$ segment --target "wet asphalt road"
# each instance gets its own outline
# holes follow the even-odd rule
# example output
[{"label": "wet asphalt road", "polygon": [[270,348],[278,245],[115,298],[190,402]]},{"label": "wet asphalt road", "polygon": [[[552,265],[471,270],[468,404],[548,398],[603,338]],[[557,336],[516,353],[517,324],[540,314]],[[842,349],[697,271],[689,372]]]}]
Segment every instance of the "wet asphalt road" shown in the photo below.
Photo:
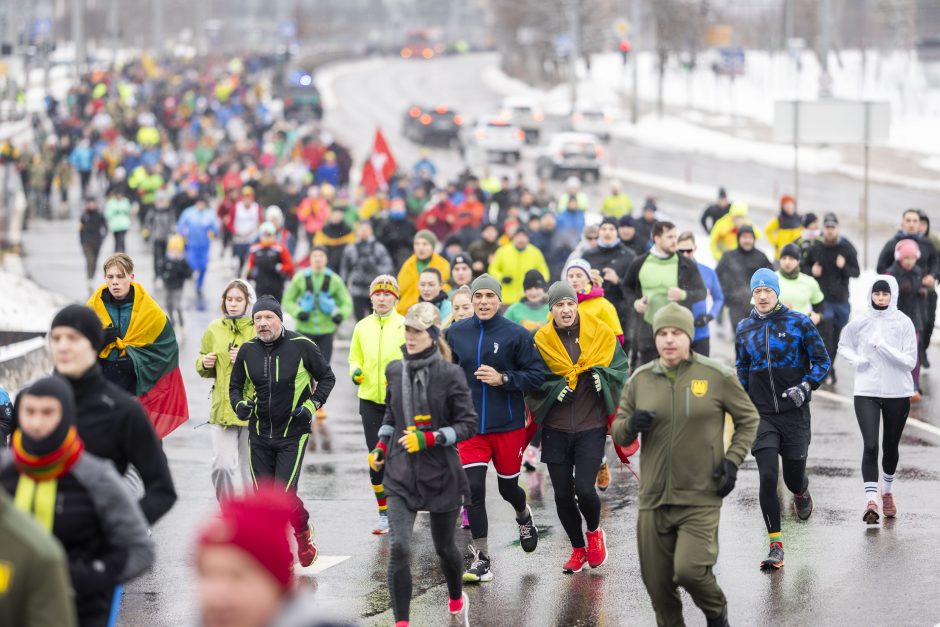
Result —
[{"label": "wet asphalt road", "polygon": [[[715,572],[729,599],[730,618],[734,624],[839,625],[845,624],[930,625],[940,621],[937,599],[940,576],[932,564],[933,552],[940,550],[938,483],[940,475],[939,437],[909,426],[902,444],[896,491],[901,515],[895,522],[868,528],[861,522],[862,490],[860,471],[861,441],[850,404],[818,395],[813,402],[814,425],[809,470],[817,510],[808,522],[799,522],[787,506],[783,529],[788,566],[773,575],[760,574],[757,563],[766,554],[766,537],[757,502],[757,472],[752,458],[743,463],[736,489],[725,502],[720,534],[721,552]],[[613,485],[602,497],[602,523],[607,533],[611,559],[600,569],[566,577],[559,569],[571,550],[555,515],[551,486],[544,471],[520,476],[543,534],[538,550],[530,555],[519,549],[512,512],[499,498],[491,472],[489,489],[490,539],[495,581],[470,589],[472,625],[653,625],[653,614],[639,574],[634,537],[637,485],[630,473],[614,467]],[[385,578],[389,540],[368,533],[375,515],[354,388],[346,376],[345,344],[337,344],[333,365],[339,380],[327,406],[334,450],[307,455],[299,490],[311,512],[323,563],[343,561],[301,581],[325,610],[376,625],[392,624]],[[127,587],[121,625],[179,626],[196,624],[195,586],[191,565],[192,545],[200,520],[216,507],[209,475],[209,434],[202,425],[208,410],[209,382],[198,378],[193,367],[202,330],[217,315],[216,298],[233,271],[214,251],[206,286],[210,311],[196,313],[188,290],[189,306],[180,363],[189,395],[191,420],[164,442],[180,497],[176,507],[153,528],[158,551],[155,569]],[[75,222],[35,222],[25,237],[27,271],[43,286],[83,302],[87,296]],[[426,522],[418,517],[412,621],[417,625],[439,625],[445,619],[446,591],[431,545]],[[476,81],[476,74],[459,65],[452,71],[441,71],[433,89],[454,89],[454,98],[484,110],[497,99]],[[385,90],[392,107],[420,84],[414,78],[416,67],[394,61],[388,71],[373,68],[371,78],[401,85],[401,91]],[[153,283],[148,251],[136,236],[131,236],[128,250],[138,261],[137,279],[150,289]],[[374,121],[354,124],[330,113],[329,123],[345,124],[350,140],[367,145]],[[354,73],[336,79],[336,94],[348,98],[369,82]],[[669,209],[677,219],[692,220],[700,209],[677,201]],[[685,596],[687,623],[705,624],[701,615]],[[851,378],[843,375],[836,392],[851,395]],[[917,412],[930,419],[935,404],[930,397]],[[718,340],[717,356],[731,358],[727,341]],[[467,545],[468,531],[457,531],[458,542]],[[352,107],[376,96],[367,92]],[[929,392],[933,373],[923,375]],[[413,160],[404,147],[402,162]],[[387,115],[397,121],[400,108]],[[472,58],[454,63],[476,63]]]}]

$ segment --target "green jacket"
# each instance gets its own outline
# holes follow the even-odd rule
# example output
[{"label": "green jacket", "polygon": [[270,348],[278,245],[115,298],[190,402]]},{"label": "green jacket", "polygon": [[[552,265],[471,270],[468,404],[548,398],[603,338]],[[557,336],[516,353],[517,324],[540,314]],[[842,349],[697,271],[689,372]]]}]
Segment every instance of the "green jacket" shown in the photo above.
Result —
[{"label": "green jacket", "polygon": [[358,368],[362,370],[362,381],[358,387],[358,398],[385,405],[387,384],[385,372],[388,364],[402,358],[402,347],[405,341],[404,334],[404,317],[393,309],[384,319],[372,314],[362,319],[356,324],[352,337],[349,353],[349,373],[351,377]]},{"label": "green jacket", "polygon": [[105,204],[104,213],[109,230],[113,232],[118,232],[127,231],[130,227],[131,223],[132,203],[126,198],[109,198]]},{"label": "green jacket", "polygon": [[15,508],[9,496],[0,488],[0,588],[0,625],[39,627],[73,627],[78,624],[66,556],[59,542],[30,516]]},{"label": "green jacket", "polygon": [[[637,369],[623,390],[618,412],[611,431],[614,442],[622,446],[632,443],[639,435],[629,430],[629,420],[635,409],[656,412],[652,427],[641,439],[641,472],[639,509],[655,509],[664,505],[697,506],[720,506],[722,499],[716,495],[718,483],[713,474],[725,457],[739,467],[755,438],[759,419],[758,412],[738,380],[734,370],[717,361],[692,353],[691,360],[680,363],[674,383],[667,375],[658,358]],[[731,415],[734,427],[730,448],[725,452],[723,437],[726,411]]]},{"label": "green jacket", "polygon": [[[284,309],[296,322],[295,330],[306,335],[329,335],[335,332],[337,325],[332,319],[338,313],[344,320],[352,314],[352,299],[340,276],[328,268],[321,272],[313,272],[309,268],[294,275],[285,292],[282,304]],[[310,311],[310,318],[304,322],[297,315],[302,311]],[[329,276],[329,284],[325,294],[321,289],[326,276]],[[308,290],[306,277],[310,277],[313,290],[312,295]],[[330,302],[334,306],[330,310]]]},{"label": "green jacket", "polygon": [[[227,426],[248,426],[248,422],[238,419],[229,401],[229,386],[233,363],[229,355],[230,348],[237,347],[254,338],[256,334],[251,317],[246,316],[238,318],[220,318],[212,322],[203,335],[199,354],[195,365],[197,373],[203,378],[214,379],[211,396],[209,423]],[[205,355],[213,352],[217,354],[217,361],[214,367],[209,369],[204,368],[202,362]],[[253,391],[248,396],[253,396]]]}]

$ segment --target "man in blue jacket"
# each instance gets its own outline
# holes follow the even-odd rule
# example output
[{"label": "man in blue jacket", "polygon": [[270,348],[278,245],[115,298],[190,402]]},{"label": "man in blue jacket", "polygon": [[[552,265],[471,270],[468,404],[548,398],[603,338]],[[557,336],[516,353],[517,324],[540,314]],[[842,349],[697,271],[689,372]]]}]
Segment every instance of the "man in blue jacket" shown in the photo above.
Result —
[{"label": "man in blue jacket", "polygon": [[[717,274],[714,269],[698,261],[697,266],[708,294],[711,298],[711,304],[709,308],[707,298],[694,303],[691,308],[694,318],[695,333],[692,339],[691,350],[706,357],[710,356],[710,323],[717,318],[724,304],[724,297]],[[678,239],[677,253],[681,256],[689,258],[694,260],[697,247],[694,236],[689,230],[679,235]]]},{"label": "man in blue jacket", "polygon": [[524,491],[518,485],[523,452],[531,436],[526,429],[526,412],[523,395],[527,391],[537,389],[543,381],[543,365],[530,332],[520,325],[506,319],[499,313],[501,302],[501,283],[489,274],[483,274],[472,282],[471,287],[474,316],[451,325],[445,336],[452,349],[455,361],[464,370],[480,422],[478,435],[458,443],[458,449],[470,486],[471,496],[468,515],[473,542],[470,546],[472,561],[463,578],[467,583],[493,580],[487,542],[488,524],[485,502],[486,472],[490,461],[495,467],[500,495],[514,508],[522,549],[527,552],[535,551],[538,540],[538,529],[534,524]]},{"label": "man in blue jacket", "polygon": [[777,493],[779,456],[782,460],[783,478],[787,489],[794,494],[794,506],[800,520],[807,520],[813,511],[813,500],[808,489],[808,479],[805,472],[811,433],[809,403],[812,391],[821,385],[830,367],[830,359],[823,342],[813,322],[804,314],[791,310],[779,302],[779,278],[773,270],[763,268],[756,271],[750,281],[754,307],[749,317],[739,321],[736,331],[736,365],[738,378],[760,414],[760,421],[752,449],[759,471],[759,500],[770,542],[769,556],[760,563],[763,570],[777,570],[785,564],[781,531],[781,510]]}]

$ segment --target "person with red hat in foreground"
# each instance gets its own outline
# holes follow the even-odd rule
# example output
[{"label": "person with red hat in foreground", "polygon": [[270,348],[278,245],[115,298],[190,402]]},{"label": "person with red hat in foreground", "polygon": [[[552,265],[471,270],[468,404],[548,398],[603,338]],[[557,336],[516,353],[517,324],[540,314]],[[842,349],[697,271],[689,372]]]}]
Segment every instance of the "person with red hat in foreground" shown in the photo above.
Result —
[{"label": "person with red hat in foreground", "polygon": [[310,597],[296,592],[292,572],[293,559],[287,531],[296,516],[293,499],[276,483],[261,483],[256,492],[222,501],[220,512],[204,523],[198,536],[195,559],[201,626],[206,627],[324,627],[345,625],[349,623],[326,620],[312,604]]}]

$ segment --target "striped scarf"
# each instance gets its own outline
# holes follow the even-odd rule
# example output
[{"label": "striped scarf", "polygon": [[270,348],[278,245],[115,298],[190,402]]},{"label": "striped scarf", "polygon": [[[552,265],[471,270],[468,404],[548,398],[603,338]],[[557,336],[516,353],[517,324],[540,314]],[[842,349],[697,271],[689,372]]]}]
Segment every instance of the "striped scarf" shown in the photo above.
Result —
[{"label": "striped scarf", "polygon": [[69,429],[61,445],[49,454],[37,456],[26,451],[23,445],[22,431],[18,430],[13,434],[12,443],[12,450],[15,464],[21,475],[26,475],[34,481],[46,481],[59,478],[68,472],[80,457],[84,449],[84,443],[78,435],[77,428],[73,425]]}]

